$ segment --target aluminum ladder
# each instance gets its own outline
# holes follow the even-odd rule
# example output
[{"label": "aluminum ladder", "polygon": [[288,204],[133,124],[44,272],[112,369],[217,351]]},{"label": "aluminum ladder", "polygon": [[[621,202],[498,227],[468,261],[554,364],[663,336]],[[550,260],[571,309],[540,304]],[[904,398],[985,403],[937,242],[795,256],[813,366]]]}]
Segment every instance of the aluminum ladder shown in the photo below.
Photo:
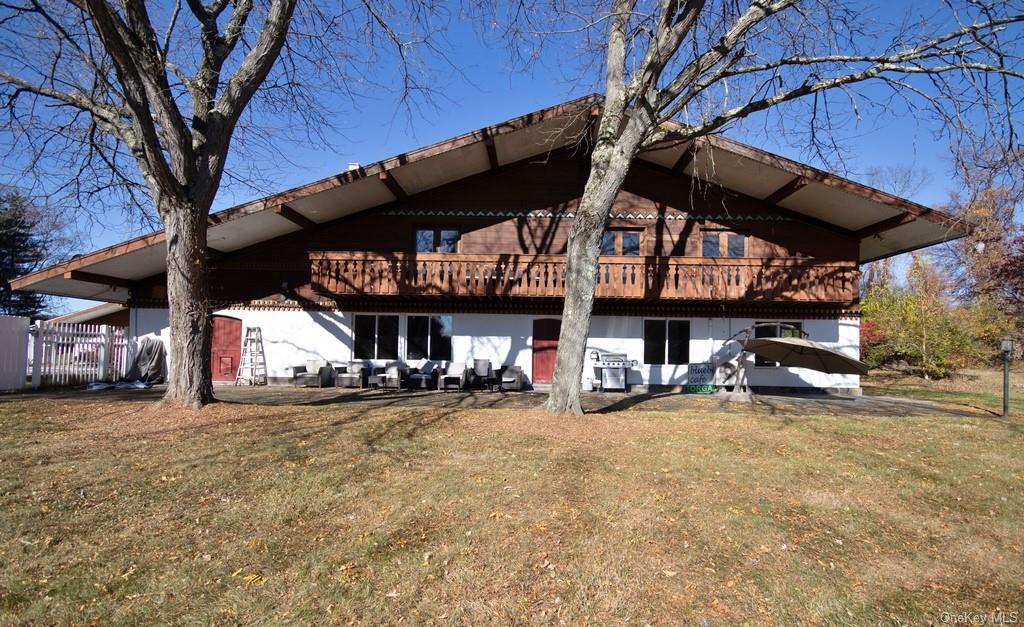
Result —
[{"label": "aluminum ladder", "polygon": [[261,327],[247,327],[243,342],[241,358],[234,384],[255,386],[260,385],[267,385],[267,373]]}]

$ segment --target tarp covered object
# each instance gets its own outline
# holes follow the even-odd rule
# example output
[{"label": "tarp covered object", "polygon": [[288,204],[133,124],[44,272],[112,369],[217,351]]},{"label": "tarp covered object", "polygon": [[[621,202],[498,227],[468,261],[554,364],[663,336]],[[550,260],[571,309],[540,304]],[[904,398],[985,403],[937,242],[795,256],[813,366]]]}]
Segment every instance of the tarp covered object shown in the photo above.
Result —
[{"label": "tarp covered object", "polygon": [[869,371],[866,364],[819,343],[802,338],[786,337],[746,339],[742,343],[744,350],[758,355],[765,359],[776,361],[782,366],[806,368],[833,374],[848,374],[865,375]]},{"label": "tarp covered object", "polygon": [[140,381],[153,384],[163,383],[165,377],[164,370],[166,351],[164,344],[159,340],[152,338],[143,338],[139,345],[138,351],[135,359],[125,378],[130,381]]}]

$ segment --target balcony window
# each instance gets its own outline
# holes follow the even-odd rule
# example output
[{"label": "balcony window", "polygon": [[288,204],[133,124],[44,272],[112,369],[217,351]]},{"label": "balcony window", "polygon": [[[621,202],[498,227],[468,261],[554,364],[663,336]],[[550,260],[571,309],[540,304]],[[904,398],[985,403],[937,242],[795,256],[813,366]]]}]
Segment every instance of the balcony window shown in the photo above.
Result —
[{"label": "balcony window", "polygon": [[[784,337],[802,337],[802,322],[790,321],[789,322],[773,323],[758,322],[757,325],[765,325],[755,327],[755,338]],[[760,367],[778,367],[780,363],[765,359],[758,355],[755,355],[755,366]]]},{"label": "balcony window", "polygon": [[356,315],[354,327],[354,359],[398,359],[398,323],[399,317],[395,315]]},{"label": "balcony window", "polygon": [[723,256],[722,245],[723,234],[725,237],[725,256],[732,258],[741,258],[746,257],[746,236],[741,234],[715,230],[713,231],[703,231],[701,237],[701,253],[702,257],[714,258]]},{"label": "balcony window", "polygon": [[669,364],[676,365],[689,363],[690,322],[686,320],[653,320],[649,319],[644,321],[644,363],[648,365],[662,365]]},{"label": "balcony window", "polygon": [[600,252],[601,256],[640,256],[641,252],[641,231],[621,230],[608,230],[603,233]]},{"label": "balcony window", "polygon": [[734,258],[742,258],[746,256],[746,236],[739,234],[731,233],[727,235],[727,256]]},{"label": "balcony window", "polygon": [[720,233],[716,231],[710,232],[702,232],[702,245],[701,250],[702,257],[720,257]]},{"label": "balcony window", "polygon": [[600,255],[603,256],[610,256],[616,254],[616,232],[605,231],[602,236]]},{"label": "balcony window", "polygon": [[621,255],[628,256],[640,256],[640,233],[625,231],[621,233]]},{"label": "balcony window", "polygon": [[459,233],[458,229],[437,227],[426,227],[415,229],[415,246],[416,252],[433,253],[433,252],[446,253],[454,253],[458,252]]},{"label": "balcony window", "polygon": [[452,316],[410,316],[408,320],[408,337],[407,358],[410,360],[427,359],[439,361],[450,361],[452,357]]}]

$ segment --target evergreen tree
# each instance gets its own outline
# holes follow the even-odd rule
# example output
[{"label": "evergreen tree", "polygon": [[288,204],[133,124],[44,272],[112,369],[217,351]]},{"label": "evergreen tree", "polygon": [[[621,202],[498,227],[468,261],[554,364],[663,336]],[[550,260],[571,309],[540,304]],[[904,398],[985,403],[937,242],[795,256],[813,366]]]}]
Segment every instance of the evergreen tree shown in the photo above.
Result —
[{"label": "evergreen tree", "polygon": [[37,270],[46,258],[49,238],[48,234],[41,232],[39,215],[24,196],[15,190],[0,190],[0,314],[6,315],[35,317],[45,311],[47,305],[45,295],[12,291],[9,282],[12,278]]}]

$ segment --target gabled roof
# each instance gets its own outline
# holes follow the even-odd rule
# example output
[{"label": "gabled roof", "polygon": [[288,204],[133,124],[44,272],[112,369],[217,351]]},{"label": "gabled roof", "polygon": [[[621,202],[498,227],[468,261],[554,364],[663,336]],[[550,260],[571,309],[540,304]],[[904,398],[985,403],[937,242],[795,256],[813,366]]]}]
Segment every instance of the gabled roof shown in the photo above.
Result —
[{"label": "gabled roof", "polygon": [[[208,244],[212,254],[228,253],[274,238],[398,200],[414,194],[573,144],[600,109],[601,97],[590,95],[269,196],[209,215]],[[938,211],[733,140],[714,135],[687,145],[667,144],[641,154],[639,158],[669,172],[691,176],[776,205],[783,212],[859,239],[862,263],[967,235],[966,224]],[[125,303],[131,283],[165,272],[164,232],[159,231],[92,252],[12,280],[12,288],[65,296]]]}]

